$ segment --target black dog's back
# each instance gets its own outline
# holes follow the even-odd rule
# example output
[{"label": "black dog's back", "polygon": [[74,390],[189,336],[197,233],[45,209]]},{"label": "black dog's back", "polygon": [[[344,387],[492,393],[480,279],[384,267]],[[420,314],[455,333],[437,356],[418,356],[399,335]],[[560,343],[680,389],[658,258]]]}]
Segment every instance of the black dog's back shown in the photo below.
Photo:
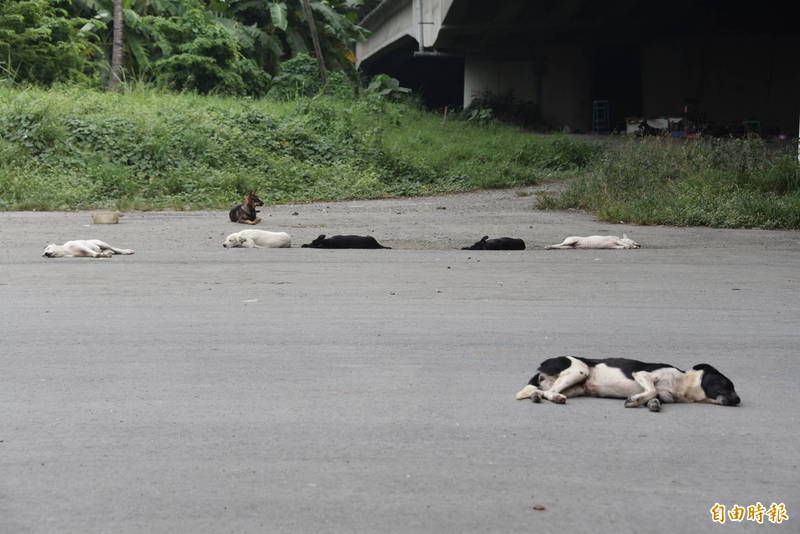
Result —
[{"label": "black dog's back", "polygon": [[462,250],[525,250],[525,244],[523,239],[504,237],[493,239],[488,239],[488,236],[484,236],[480,241],[469,247],[463,247]]},{"label": "black dog's back", "polygon": [[[595,359],[574,356],[574,358],[586,364],[591,368],[603,363],[609,367],[618,369],[629,379],[633,379],[633,373],[643,371],[651,372],[665,368],[674,368],[683,373],[683,371],[671,364],[657,363],[648,363],[626,358],[617,358]],[[537,387],[539,384],[540,375],[545,375],[553,377],[557,376],[563,371],[569,368],[573,364],[567,356],[561,356],[559,357],[549,358],[543,361],[537,370],[537,374],[528,383]]]},{"label": "black dog's back", "polygon": [[589,367],[593,367],[599,364],[604,364],[612,368],[617,368],[629,379],[633,379],[633,373],[642,371],[651,372],[665,368],[674,368],[681,372],[684,372],[675,366],[670,364],[660,363],[649,363],[631,359],[623,358],[589,359],[591,358],[575,357],[577,359],[586,363]]},{"label": "black dog's back", "polygon": [[323,234],[310,243],[301,245],[304,248],[319,248],[342,249],[390,249],[391,247],[382,246],[374,237],[370,236],[344,235],[338,235],[328,238]]}]

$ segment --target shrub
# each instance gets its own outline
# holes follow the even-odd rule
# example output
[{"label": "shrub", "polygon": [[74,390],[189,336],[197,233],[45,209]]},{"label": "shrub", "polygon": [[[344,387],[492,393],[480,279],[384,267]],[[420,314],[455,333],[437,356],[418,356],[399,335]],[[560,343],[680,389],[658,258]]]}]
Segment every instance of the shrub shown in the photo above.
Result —
[{"label": "shrub", "polygon": [[89,30],[80,30],[87,20],[75,17],[68,18],[66,10],[54,6],[56,2],[45,0],[28,0],[23,2],[0,2],[0,78],[9,77],[17,81],[25,81],[44,85],[67,81],[96,82],[93,60],[94,56],[103,55],[95,44],[96,36]]},{"label": "shrub", "polygon": [[467,120],[477,122],[485,122],[495,119],[508,123],[517,125],[527,129],[545,130],[547,128],[541,117],[538,106],[532,101],[519,100],[511,90],[503,93],[494,93],[490,91],[484,91],[472,100],[469,107],[464,110],[464,115]]},{"label": "shrub", "polygon": [[785,147],[774,147],[759,139],[739,139],[675,140],[667,138],[646,138],[639,140],[630,140],[608,151],[595,160],[583,178],[574,182],[560,195],[543,199],[540,206],[547,208],[580,208],[596,212],[601,219],[648,224],[702,225],[729,227],[797,228],[800,223],[800,165]]},{"label": "shrub", "polygon": [[405,87],[401,87],[398,80],[386,74],[379,74],[373,77],[366,89],[365,93],[367,97],[380,100],[384,99],[386,100],[399,101],[411,93],[410,89]]},{"label": "shrub", "polygon": [[252,61],[241,56],[239,44],[230,32],[221,26],[208,20],[208,14],[194,8],[181,17],[145,17],[162,39],[160,46],[173,52],[153,63],[157,83],[170,89],[195,91],[201,93],[219,92],[224,94],[262,96],[267,92],[270,77]]},{"label": "shrub", "polygon": [[315,59],[306,54],[299,54],[293,58],[281,64],[279,74],[274,77],[272,85],[268,93],[268,97],[281,101],[286,101],[302,97],[308,97],[316,95],[322,88],[322,82],[319,71],[319,67]]}]

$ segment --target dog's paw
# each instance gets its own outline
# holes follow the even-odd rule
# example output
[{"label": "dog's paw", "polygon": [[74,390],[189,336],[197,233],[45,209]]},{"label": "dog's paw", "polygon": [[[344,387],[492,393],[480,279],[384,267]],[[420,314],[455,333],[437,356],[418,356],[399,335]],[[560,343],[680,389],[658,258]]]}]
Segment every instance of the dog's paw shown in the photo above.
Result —
[{"label": "dog's paw", "polygon": [[542,399],[542,392],[538,391],[534,391],[530,396],[532,402],[535,403],[540,403]]},{"label": "dog's paw", "polygon": [[625,408],[630,408],[637,407],[640,405],[638,401],[632,398],[627,398],[624,404]]},{"label": "dog's paw", "polygon": [[558,393],[553,393],[549,396],[549,400],[554,403],[559,404],[565,404],[567,399],[565,395]]},{"label": "dog's paw", "polygon": [[661,402],[658,398],[654,398],[647,402],[647,407],[650,411],[655,412],[659,412],[661,408]]}]

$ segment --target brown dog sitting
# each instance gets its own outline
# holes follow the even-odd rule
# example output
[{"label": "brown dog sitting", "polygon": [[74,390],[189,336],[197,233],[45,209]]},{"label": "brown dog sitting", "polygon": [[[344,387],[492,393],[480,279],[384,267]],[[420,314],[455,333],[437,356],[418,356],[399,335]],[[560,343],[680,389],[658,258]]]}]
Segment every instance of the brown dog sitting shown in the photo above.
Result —
[{"label": "brown dog sitting", "polygon": [[259,223],[262,219],[258,217],[256,207],[263,206],[263,202],[256,196],[255,192],[251,191],[246,195],[242,204],[235,207],[230,210],[229,215],[231,222],[253,225]]}]

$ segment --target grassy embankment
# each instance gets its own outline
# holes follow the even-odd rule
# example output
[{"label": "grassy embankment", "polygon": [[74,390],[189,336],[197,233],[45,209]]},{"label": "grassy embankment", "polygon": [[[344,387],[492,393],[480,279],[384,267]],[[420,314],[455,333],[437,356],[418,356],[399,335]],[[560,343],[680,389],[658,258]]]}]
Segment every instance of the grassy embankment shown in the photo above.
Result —
[{"label": "grassy embankment", "polygon": [[543,198],[539,207],[553,209],[576,208],[591,211],[603,220],[645,224],[701,225],[731,227],[800,228],[800,170],[792,145],[770,146],[759,140],[677,140],[666,138],[633,139],[600,151],[596,145],[570,137],[536,135],[491,122],[479,124],[436,116],[402,104],[320,98],[283,103],[259,100],[168,94],[145,90],[120,95],[77,89],[14,89],[0,86],[0,210],[117,208],[122,210],[224,208],[236,203],[247,190],[256,190],[267,203],[415,195],[532,184],[545,180],[573,177],[564,193]]},{"label": "grassy embankment", "polygon": [[472,124],[461,120],[449,120],[398,104],[345,101],[323,98],[282,103],[268,101],[137,91],[120,95],[77,89],[14,89],[0,87],[0,210],[65,210],[99,208],[132,209],[180,209],[225,208],[238,202],[245,191],[256,190],[267,203],[412,195],[531,184],[543,179],[572,176],[597,152],[596,146],[561,136],[535,136],[509,126]]},{"label": "grassy embankment", "polygon": [[553,209],[578,208],[593,212],[602,220],[640,224],[663,224],[684,226],[747,227],[800,229],[800,166],[796,158],[796,145],[771,146],[759,139],[740,140],[732,139],[674,140],[670,138],[646,138],[629,140],[600,154],[589,166],[580,179],[572,182],[562,194],[545,197],[540,202],[541,207]]}]

